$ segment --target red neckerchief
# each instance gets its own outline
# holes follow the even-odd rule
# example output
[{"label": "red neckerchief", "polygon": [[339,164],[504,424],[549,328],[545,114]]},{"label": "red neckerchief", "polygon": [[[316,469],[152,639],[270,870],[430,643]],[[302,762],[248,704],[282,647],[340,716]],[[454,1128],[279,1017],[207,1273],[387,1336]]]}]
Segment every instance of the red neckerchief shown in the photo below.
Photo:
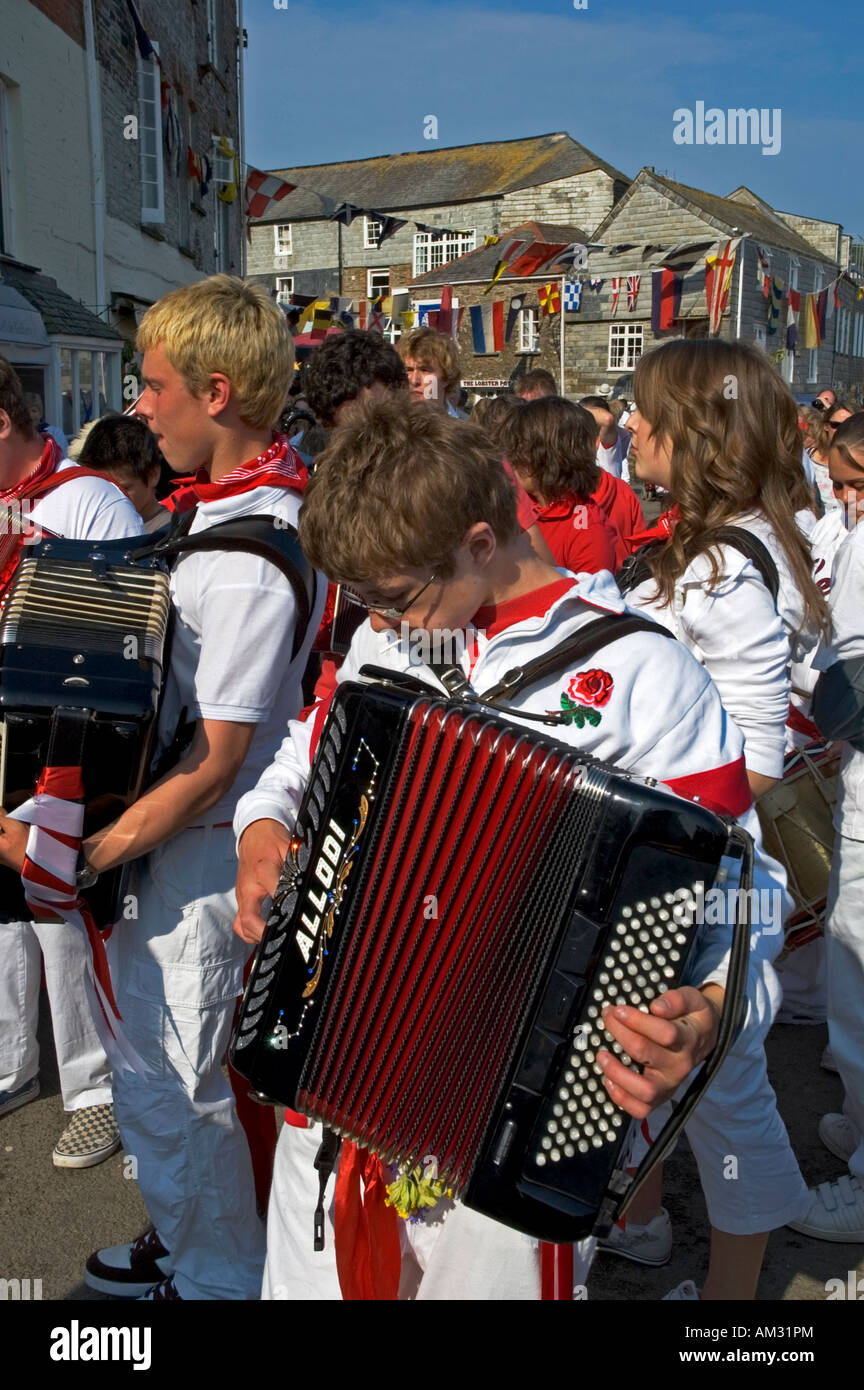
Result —
[{"label": "red neckerchief", "polygon": [[264,486],[283,487],[302,492],[308,483],[308,471],[286,435],[276,435],[272,444],[264,453],[236,468],[214,484],[203,469],[197,473],[193,487],[199,500],[205,502],[231,497]]},{"label": "red neckerchief", "polygon": [[0,504],[9,502],[27,496],[28,492],[39,484],[56,470],[63,457],[62,451],[56,441],[50,436],[45,436],[45,445],[39,462],[35,469],[13,488],[0,491]]},{"label": "red neckerchief", "polygon": [[7,507],[6,520],[0,540],[0,601],[5,602],[7,591],[18,566],[25,541],[25,527],[22,516],[14,519],[19,510],[11,505],[24,498],[54,473],[63,457],[61,449],[52,436],[45,436],[45,445],[39,462],[35,469],[14,487],[0,491],[0,509]]},{"label": "red neckerchief", "polygon": [[630,550],[635,551],[642,545],[654,540],[668,540],[680,519],[680,511],[676,504],[658,517],[655,525],[626,538]]}]

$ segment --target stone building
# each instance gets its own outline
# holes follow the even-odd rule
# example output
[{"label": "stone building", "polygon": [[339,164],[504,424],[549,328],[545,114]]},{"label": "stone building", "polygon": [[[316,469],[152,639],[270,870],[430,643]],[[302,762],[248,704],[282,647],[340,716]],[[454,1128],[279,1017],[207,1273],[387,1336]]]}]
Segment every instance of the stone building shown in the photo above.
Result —
[{"label": "stone building", "polygon": [[[0,0],[0,351],[14,361],[29,389],[43,395],[48,420],[71,433],[100,409],[120,408],[136,325],[146,307],[169,290],[220,270],[242,272],[242,191],[231,153],[239,151],[237,0],[135,0],[135,11],[154,52],[143,57],[127,0]],[[209,163],[224,181],[201,182]]]},{"label": "stone building", "polygon": [[[496,244],[481,248],[456,261],[411,280],[409,287],[418,317],[423,320],[428,310],[439,307],[443,286],[452,287],[454,305],[462,310],[458,339],[465,388],[483,394],[494,394],[527,371],[540,367],[548,369],[559,383],[561,375],[560,338],[562,317],[560,313],[544,314],[540,308],[538,290],[553,281],[560,295],[562,272],[553,253],[574,244],[585,246],[590,240],[588,233],[578,226],[529,221],[502,232]],[[471,306],[503,303],[502,318],[506,327],[511,300],[523,292],[527,301],[513,322],[511,336],[496,353],[491,343],[482,342],[483,351],[477,351],[472,328]],[[488,289],[503,250],[515,242],[521,243],[517,256],[527,248],[549,246],[550,258],[534,275],[504,274]]]},{"label": "stone building", "polygon": [[[707,336],[708,312],[705,291],[705,255],[722,249],[729,239],[741,237],[719,336],[756,343],[772,357],[794,393],[804,396],[827,384],[860,402],[864,385],[864,300],[857,297],[864,284],[853,243],[838,224],[778,212],[745,187],[722,198],[666,179],[645,167],[594,233],[593,241],[603,247],[590,253],[579,312],[565,315],[566,382],[568,393],[613,392],[627,385],[638,355],[668,336]],[[782,303],[775,333],[770,332],[759,266],[803,296],[838,282],[839,309],[835,309],[833,291],[829,292],[826,331],[819,348],[805,348],[803,312],[799,315],[799,343],[793,352],[786,348],[787,302]],[[680,306],[672,328],[655,334],[651,326],[651,273],[663,265],[674,247],[680,257],[690,246],[692,266],[683,278]],[[628,309],[626,279],[640,274],[639,296]],[[620,280],[619,300],[613,314],[612,294],[614,277]],[[598,292],[590,289],[587,277],[604,281]]]},{"label": "stone building", "polygon": [[[628,177],[562,132],[523,139],[423,151],[329,164],[269,171],[293,184],[297,189],[252,227],[246,267],[249,277],[266,284],[285,303],[292,294],[368,299],[407,289],[411,281],[483,246],[485,238],[527,220],[592,228],[605,218],[629,185]],[[405,224],[381,242],[379,221],[369,211],[399,218]],[[362,211],[346,225],[332,216],[344,203]]]}]

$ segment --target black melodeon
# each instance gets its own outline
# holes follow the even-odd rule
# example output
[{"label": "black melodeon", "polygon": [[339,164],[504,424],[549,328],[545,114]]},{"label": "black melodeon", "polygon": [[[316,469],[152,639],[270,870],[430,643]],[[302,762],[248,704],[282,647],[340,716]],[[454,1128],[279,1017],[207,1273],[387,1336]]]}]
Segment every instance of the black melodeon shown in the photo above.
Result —
[{"label": "black melodeon", "polygon": [[[324,727],[291,845],[232,1041],[231,1062],[260,1095],[291,1106],[396,1165],[436,1160],[438,1175],[465,1204],[539,1239],[564,1243],[607,1228],[622,1208],[628,1180],[618,1166],[630,1125],[606,1094],[595,1057],[602,1045],[629,1061],[602,1026],[601,1011],[607,1003],[628,1002],[644,1009],[655,995],[681,981],[696,941],[698,888],[749,877],[753,843],[736,825],[482,706],[451,701],[417,682],[390,674],[390,679],[339,685]],[[749,941],[743,922],[737,930],[720,1041],[703,1073],[706,1084],[727,1051],[737,1026]],[[652,1153],[651,1166],[663,1156],[704,1088],[690,1092]]]},{"label": "black melodeon", "polygon": [[[0,621],[0,804],[9,813],[29,799],[49,758],[81,766],[85,795],[85,837],[110,823],[140,796],[154,773],[151,765],[159,704],[168,663],[171,630],[170,567],[176,556],[206,550],[232,550],[257,554],[276,566],[290,582],[296,603],[295,654],[303,643],[315,597],[315,574],[301,553],[294,529],[270,515],[242,517],[187,535],[193,513],[177,518],[170,532],[100,542],[50,538],[28,547],[9,587]],[[97,926],[108,927],[120,916],[126,866],[105,873],[84,893]],[[28,920],[31,916],[18,874],[0,867],[0,920]],[[155,771],[160,776],[183,751],[179,742]]]},{"label": "black melodeon", "polygon": [[[149,764],[171,615],[168,565],[152,555],[136,556],[144,543],[138,538],[87,543],[53,538],[27,549],[9,589],[0,624],[0,803],[8,813],[30,798],[48,757],[80,760],[85,793],[85,835],[113,821],[140,793]],[[116,920],[122,901],[123,869],[105,873],[85,895],[97,924],[104,927]],[[31,916],[18,875],[6,868],[0,870],[0,918],[25,921]],[[57,752],[75,745],[75,753]]]}]

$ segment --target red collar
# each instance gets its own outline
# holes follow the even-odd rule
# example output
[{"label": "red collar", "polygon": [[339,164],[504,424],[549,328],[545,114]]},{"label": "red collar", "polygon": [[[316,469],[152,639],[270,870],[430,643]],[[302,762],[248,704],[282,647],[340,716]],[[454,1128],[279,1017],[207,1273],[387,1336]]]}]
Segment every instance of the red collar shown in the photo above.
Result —
[{"label": "red collar", "polygon": [[471,621],[475,628],[484,632],[488,640],[513,625],[531,618],[545,616],[552,604],[578,582],[571,578],[562,578],[551,583],[502,603],[485,605],[478,609]]},{"label": "red collar", "polygon": [[62,451],[56,441],[50,436],[45,436],[45,445],[39,462],[35,469],[23,480],[13,488],[5,490],[0,490],[0,503],[9,502],[17,498],[26,496],[30,489],[42,482],[56,470],[63,457]]},{"label": "red collar", "polygon": [[644,544],[654,540],[668,540],[680,519],[680,510],[676,505],[659,516],[654,526],[637,533],[627,538],[629,546],[634,550]]},{"label": "red collar", "polygon": [[592,500],[602,508],[607,503],[613,501],[613,495],[617,490],[615,476],[605,469],[600,469],[600,481],[592,496]]},{"label": "red collar", "polygon": [[[272,444],[264,453],[234,469],[215,483],[210,481],[205,470],[200,469],[190,490],[197,501],[206,502],[232,497],[260,487],[281,487],[303,492],[308,482],[308,471],[286,435],[276,435]],[[180,504],[178,510],[186,510]]]}]

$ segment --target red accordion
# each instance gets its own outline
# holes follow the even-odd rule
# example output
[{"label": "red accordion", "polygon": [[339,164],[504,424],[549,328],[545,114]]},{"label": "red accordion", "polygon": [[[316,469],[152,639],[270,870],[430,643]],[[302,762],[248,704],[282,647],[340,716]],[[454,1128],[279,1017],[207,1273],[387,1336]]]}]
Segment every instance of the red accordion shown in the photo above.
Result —
[{"label": "red accordion", "polygon": [[398,675],[375,684],[346,683],[337,688],[300,810],[294,839],[247,990],[231,1049],[232,1064],[263,1096],[284,1102],[397,1165],[436,1162],[438,1174],[464,1203],[545,1241],[568,1242],[591,1232],[612,1191],[629,1121],[607,1096],[595,1058],[601,1045],[625,1055],[602,1027],[601,1011],[607,1002],[643,1005],[682,979],[699,930],[686,909],[698,884],[712,885],[724,860],[740,859],[740,832],[720,818],[481,706],[451,702]]}]

